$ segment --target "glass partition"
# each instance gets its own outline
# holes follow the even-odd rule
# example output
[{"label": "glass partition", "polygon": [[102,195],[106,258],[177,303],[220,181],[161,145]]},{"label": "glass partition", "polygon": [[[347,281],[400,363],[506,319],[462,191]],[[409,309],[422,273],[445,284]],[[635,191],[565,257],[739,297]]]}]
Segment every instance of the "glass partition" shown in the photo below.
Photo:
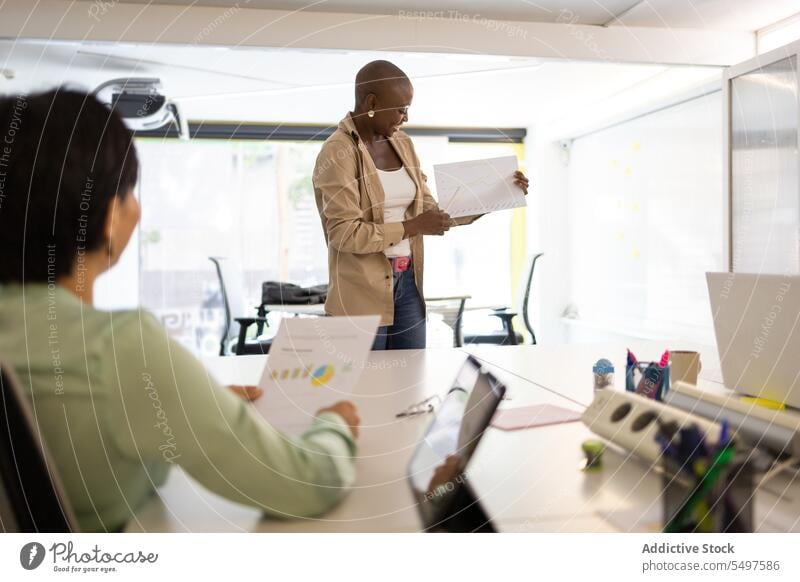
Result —
[{"label": "glass partition", "polygon": [[798,150],[798,92],[797,59],[792,56],[734,77],[730,82],[731,164],[731,208],[732,264],[734,272],[781,273],[800,273],[800,202]]}]

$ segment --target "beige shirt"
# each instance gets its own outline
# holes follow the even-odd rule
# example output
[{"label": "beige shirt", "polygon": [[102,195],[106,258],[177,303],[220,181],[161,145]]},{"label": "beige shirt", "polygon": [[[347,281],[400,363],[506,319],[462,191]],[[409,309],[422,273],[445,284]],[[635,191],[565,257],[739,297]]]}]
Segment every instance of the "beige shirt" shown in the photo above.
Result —
[{"label": "beige shirt", "polygon": [[[336,131],[325,141],[318,156],[312,178],[317,206],[328,247],[329,287],[325,311],[332,315],[381,315],[381,325],[392,325],[394,316],[392,269],[384,251],[402,243],[405,231],[402,223],[387,223],[385,219],[385,195],[375,164],[359,136],[349,113],[339,124]],[[415,199],[408,207],[405,214],[406,220],[438,206],[427,185],[427,178],[422,171],[411,139],[403,131],[398,131],[389,139],[416,187]],[[416,285],[422,295],[424,258],[422,235],[409,239]],[[453,225],[472,223],[478,216],[453,219]]]}]

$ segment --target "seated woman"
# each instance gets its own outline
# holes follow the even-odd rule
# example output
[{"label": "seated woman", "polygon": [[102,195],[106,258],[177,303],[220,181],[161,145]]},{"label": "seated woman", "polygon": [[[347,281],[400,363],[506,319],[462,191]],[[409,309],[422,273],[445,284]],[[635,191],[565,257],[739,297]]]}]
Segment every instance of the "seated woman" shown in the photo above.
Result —
[{"label": "seated woman", "polygon": [[[82,531],[118,531],[166,479],[171,465],[179,465],[205,487],[231,500],[258,508],[275,517],[317,516],[335,505],[354,481],[354,458],[359,421],[354,406],[347,401],[319,411],[302,437],[293,440],[274,429],[232,392],[219,386],[198,361],[169,336],[152,315],[142,310],[103,312],[91,307],[94,279],[116,263],[137,224],[141,211],[132,191],[138,176],[138,161],[132,137],[118,115],[87,94],[62,90],[33,96],[0,99],[0,358],[14,367],[32,403],[38,425],[51,452]],[[242,397],[253,397],[258,388],[238,389]]]}]

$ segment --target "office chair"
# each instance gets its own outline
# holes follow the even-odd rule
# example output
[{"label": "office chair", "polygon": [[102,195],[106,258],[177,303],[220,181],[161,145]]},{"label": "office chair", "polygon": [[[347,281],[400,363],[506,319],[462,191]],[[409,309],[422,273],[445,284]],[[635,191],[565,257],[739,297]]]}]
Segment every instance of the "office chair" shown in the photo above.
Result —
[{"label": "office chair", "polygon": [[[260,354],[268,353],[272,343],[272,339],[259,339],[264,326],[268,325],[266,317],[260,316],[252,317],[247,315],[247,310],[245,306],[244,289],[241,269],[235,261],[227,257],[208,257],[215,266],[219,281],[225,312],[225,328],[220,343],[220,356],[231,354],[237,355]],[[252,324],[257,324],[257,338],[252,340],[247,340],[247,331]],[[235,344],[232,349],[228,348],[235,340]]]},{"label": "office chair", "polygon": [[545,253],[538,253],[531,258],[524,282],[524,287],[518,297],[518,311],[510,311],[508,306],[494,309],[489,315],[499,318],[502,324],[502,330],[485,334],[474,334],[464,333],[463,340],[465,344],[517,345],[523,343],[523,336],[514,330],[513,320],[519,310],[521,311],[525,327],[531,336],[533,345],[537,343],[536,336],[529,317],[529,307],[531,289],[534,272],[538,259]]},{"label": "office chair", "polygon": [[453,330],[453,347],[463,347],[462,320],[466,302],[469,297],[468,295],[461,295],[459,296],[425,297],[425,303],[429,312],[437,313],[441,315],[444,323]]},{"label": "office chair", "polygon": [[0,482],[2,486],[0,493],[0,526],[4,532],[35,533],[62,533],[79,532],[77,522],[56,471],[56,467],[38,430],[28,400],[11,368],[0,361]]}]

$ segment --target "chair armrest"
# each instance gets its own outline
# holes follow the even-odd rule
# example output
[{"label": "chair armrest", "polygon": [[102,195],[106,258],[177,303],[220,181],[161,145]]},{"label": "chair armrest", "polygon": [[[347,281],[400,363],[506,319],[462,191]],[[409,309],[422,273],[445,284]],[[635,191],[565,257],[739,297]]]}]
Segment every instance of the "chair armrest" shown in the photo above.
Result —
[{"label": "chair armrest", "polygon": [[245,327],[249,327],[251,325],[255,323],[267,323],[267,318],[263,317],[238,317],[233,320]]},{"label": "chair armrest", "polygon": [[477,305],[465,306],[465,312],[484,311],[488,311],[501,310],[507,308],[506,306],[501,306],[497,304],[492,304],[490,305]]},{"label": "chair armrest", "polygon": [[[261,326],[267,322],[266,318],[262,317],[239,317],[233,319],[240,324],[239,334],[236,346],[236,351],[237,355],[242,353],[242,350],[246,342],[246,338],[247,330],[252,324],[257,323]],[[259,334],[261,331],[259,328]]]},{"label": "chair armrest", "polygon": [[504,322],[510,322],[517,314],[516,312],[506,311],[501,311],[497,310],[489,314],[489,315],[497,317]]},{"label": "chair armrest", "polygon": [[491,315],[500,318],[502,322],[503,328],[507,335],[509,345],[518,345],[518,340],[512,324],[513,318],[518,314],[515,312],[497,310],[490,314]]}]

